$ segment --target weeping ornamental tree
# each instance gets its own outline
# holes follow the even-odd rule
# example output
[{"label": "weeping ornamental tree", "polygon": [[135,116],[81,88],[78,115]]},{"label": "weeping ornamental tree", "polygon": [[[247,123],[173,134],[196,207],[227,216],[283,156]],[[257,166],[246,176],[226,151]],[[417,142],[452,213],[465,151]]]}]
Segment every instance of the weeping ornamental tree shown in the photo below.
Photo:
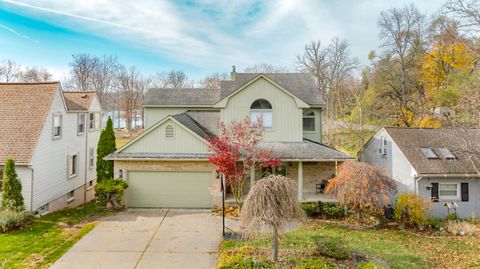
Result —
[{"label": "weeping ornamental tree", "polygon": [[251,124],[249,117],[241,121],[232,121],[228,126],[221,122],[218,127],[219,132],[218,136],[206,138],[209,144],[209,151],[213,153],[208,159],[216,166],[217,171],[225,176],[226,184],[230,186],[238,208],[241,209],[243,204],[243,199],[246,183],[250,173],[250,168],[263,167],[278,167],[280,164],[280,159],[271,157],[272,150],[268,149],[259,149],[259,145],[263,141],[264,131],[263,125],[260,119]]},{"label": "weeping ornamental tree", "polygon": [[304,221],[305,217],[305,213],[300,207],[297,195],[297,185],[294,181],[280,175],[269,175],[256,183],[249,192],[240,215],[241,221],[241,230],[244,235],[248,237],[255,237],[260,234],[264,233],[268,233],[272,234],[273,248],[273,253],[272,258],[275,263],[278,259],[278,245],[279,233],[296,227]]},{"label": "weeping ornamental tree", "polygon": [[5,162],[4,169],[3,183],[2,190],[2,208],[6,208],[13,209],[21,211],[24,210],[24,202],[23,197],[21,192],[22,190],[22,186],[15,169],[15,163],[12,158],[8,158]]},{"label": "weeping ornamental tree", "polygon": [[338,175],[330,181],[326,189],[326,193],[334,195],[341,205],[345,206],[356,213],[357,219],[361,219],[362,213],[381,214],[384,206],[390,202],[390,197],[397,193],[397,187],[393,179],[387,176],[381,167],[362,162],[352,161],[347,161],[340,166]]},{"label": "weeping ornamental tree", "polygon": [[107,121],[106,127],[102,131],[98,142],[97,151],[97,160],[96,164],[97,180],[99,182],[103,180],[113,178],[114,174],[113,175],[114,167],[114,162],[110,160],[105,160],[103,158],[116,151],[116,140],[112,121],[110,116]]}]

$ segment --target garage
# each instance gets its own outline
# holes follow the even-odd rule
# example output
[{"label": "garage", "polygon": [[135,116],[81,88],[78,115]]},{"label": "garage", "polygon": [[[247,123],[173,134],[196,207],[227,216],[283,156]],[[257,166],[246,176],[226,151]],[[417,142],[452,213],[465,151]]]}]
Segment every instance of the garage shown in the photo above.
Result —
[{"label": "garage", "polygon": [[203,171],[132,171],[128,173],[128,188],[126,192],[126,203],[128,207],[135,207],[154,208],[158,207],[173,208],[212,208],[212,197],[208,188],[211,184],[212,180],[212,173]]}]

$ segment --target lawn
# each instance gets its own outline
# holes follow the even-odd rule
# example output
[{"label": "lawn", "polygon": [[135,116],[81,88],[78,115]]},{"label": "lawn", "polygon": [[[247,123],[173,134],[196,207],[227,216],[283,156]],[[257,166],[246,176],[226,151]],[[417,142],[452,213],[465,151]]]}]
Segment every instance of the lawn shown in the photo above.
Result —
[{"label": "lawn", "polygon": [[58,259],[82,237],[96,226],[95,218],[110,213],[98,207],[92,202],[80,207],[59,211],[39,218],[35,218],[32,225],[24,229],[11,232],[4,234],[0,234],[0,268],[47,268]]},{"label": "lawn", "polygon": [[[313,222],[295,231],[286,233],[280,242],[281,268],[335,268],[338,262],[329,258],[323,258],[317,254],[313,238],[317,236],[339,237],[343,239],[347,248],[353,251],[384,259],[392,268],[480,268],[480,236],[433,236],[425,234],[417,234],[410,231],[403,231],[387,229],[375,230],[354,230],[326,223]],[[224,261],[231,266],[225,266],[219,268],[242,268],[244,267],[232,266],[232,261],[237,255],[244,264],[247,259],[250,265],[245,268],[278,268],[262,261],[270,258],[270,239],[264,239],[255,241],[225,240],[220,247],[220,262]],[[314,259],[317,266],[304,266]]]}]

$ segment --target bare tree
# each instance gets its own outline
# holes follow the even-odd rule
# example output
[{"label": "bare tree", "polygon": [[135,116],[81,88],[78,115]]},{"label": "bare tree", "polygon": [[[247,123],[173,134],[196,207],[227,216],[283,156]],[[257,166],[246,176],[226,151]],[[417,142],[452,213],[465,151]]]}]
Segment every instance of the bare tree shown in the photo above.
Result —
[{"label": "bare tree", "polygon": [[128,133],[131,134],[133,117],[135,111],[139,109],[142,93],[144,89],[144,85],[142,83],[142,79],[138,71],[135,66],[128,67],[120,66],[118,70],[117,81],[117,85],[119,93],[119,100],[121,103],[121,107],[124,112],[125,110],[125,115]]},{"label": "bare tree", "polygon": [[92,72],[90,74],[88,79],[91,89],[96,92],[101,104],[106,104],[107,93],[111,91],[114,85],[118,69],[120,65],[116,56],[108,56],[104,55],[103,57],[99,59],[98,63],[94,65]]},{"label": "bare tree", "polygon": [[259,63],[261,64],[256,64],[252,66],[249,66],[244,69],[244,72],[249,73],[287,73],[289,72],[288,68],[281,66],[276,66],[271,64],[265,63]]},{"label": "bare tree", "polygon": [[182,88],[191,87],[192,85],[187,76],[183,71],[179,70],[172,70],[168,72],[157,72],[155,76],[153,78],[153,82],[152,82],[155,87],[162,88]]},{"label": "bare tree", "polygon": [[0,60],[0,81],[7,82],[12,82],[19,78],[20,74],[20,67],[17,63],[12,60],[8,59],[4,60]]},{"label": "bare tree", "polygon": [[48,72],[49,71],[44,68],[30,67],[28,67],[24,69],[26,70],[21,71],[20,76],[20,80],[24,82],[44,82],[52,80],[52,74]]},{"label": "bare tree", "polygon": [[91,83],[91,77],[94,72],[99,64],[101,60],[97,57],[89,54],[75,54],[71,56],[73,57],[72,61],[70,64],[71,68],[72,86],[76,89],[82,91],[90,91],[93,87]]},{"label": "bare tree", "polygon": [[304,51],[303,55],[298,55],[296,60],[297,64],[299,70],[303,72],[307,72],[313,75],[316,81],[317,87],[318,87],[323,98],[326,99],[328,84],[328,73],[329,60],[327,55],[328,53],[326,49],[322,48],[321,41],[313,41],[309,44],[305,45]]},{"label": "bare tree", "polygon": [[[477,40],[480,33],[480,1],[476,0],[449,0],[445,5],[444,14],[455,20],[457,29],[466,35],[471,37],[472,40]],[[480,47],[477,42],[464,42],[474,52],[475,52],[477,56],[480,56]]]},{"label": "bare tree", "polygon": [[226,73],[213,73],[208,75],[205,78],[199,82],[202,88],[213,89],[219,89],[222,80],[227,80],[229,77],[230,76]]}]

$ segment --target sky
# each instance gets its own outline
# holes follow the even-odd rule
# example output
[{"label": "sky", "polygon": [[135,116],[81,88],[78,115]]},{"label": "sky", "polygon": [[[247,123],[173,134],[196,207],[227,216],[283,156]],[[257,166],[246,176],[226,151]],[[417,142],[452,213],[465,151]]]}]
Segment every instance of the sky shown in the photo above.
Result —
[{"label": "sky", "polygon": [[[410,4],[411,0],[229,0],[222,1],[206,0],[179,0],[175,1],[151,0],[84,0],[78,1],[54,0],[15,1],[0,0],[0,59],[11,59],[24,66],[44,67],[54,74],[54,78],[60,80],[67,76],[72,55],[78,53],[89,53],[95,55],[117,55],[120,61],[127,66],[134,65],[145,75],[175,69],[184,71],[194,80],[214,72],[230,72],[232,64],[239,70],[258,63],[266,63],[295,69],[295,56],[302,53],[305,44],[319,40],[326,45],[335,36],[349,41],[351,54],[363,64],[368,64],[368,53],[372,50],[378,50],[380,43],[378,35],[377,19],[381,11]],[[414,2],[420,10],[429,16],[439,11],[445,0],[420,0]]]}]

